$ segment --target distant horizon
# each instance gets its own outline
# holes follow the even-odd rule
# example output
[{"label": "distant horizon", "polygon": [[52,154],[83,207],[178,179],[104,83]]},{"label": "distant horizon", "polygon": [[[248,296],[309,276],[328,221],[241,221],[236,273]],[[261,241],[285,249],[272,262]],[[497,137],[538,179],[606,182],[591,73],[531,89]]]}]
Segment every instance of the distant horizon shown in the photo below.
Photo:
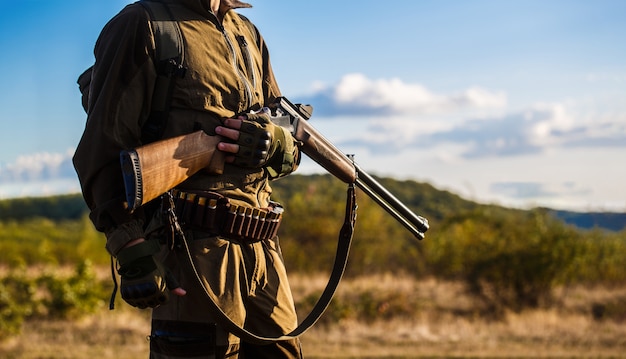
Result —
[{"label": "distant horizon", "polygon": [[[536,209],[545,209],[553,211],[566,213],[585,214],[593,215],[594,214],[626,214],[626,210],[622,211],[600,209],[602,208],[583,210],[572,210],[541,206],[517,207],[505,205],[493,202],[482,202],[467,198],[451,190],[439,188],[431,183],[417,181],[410,179],[397,178],[384,176],[383,178],[401,182],[408,180],[420,184],[427,184],[431,186],[437,191],[444,192],[448,192],[460,197],[463,200],[481,205],[489,206],[492,205],[513,210],[521,210],[528,211]],[[80,189],[72,191],[60,192],[47,194],[18,196],[12,197],[0,197],[0,202],[3,201],[35,200],[66,196],[82,196]],[[324,175],[333,176],[327,172],[305,173],[300,173],[296,172],[290,176],[299,176],[310,177],[320,175]],[[281,179],[281,181],[288,180],[289,176],[288,177]],[[380,176],[374,175],[376,177],[381,178]],[[78,182],[74,185],[78,186]],[[391,193],[395,196],[397,194]]]}]

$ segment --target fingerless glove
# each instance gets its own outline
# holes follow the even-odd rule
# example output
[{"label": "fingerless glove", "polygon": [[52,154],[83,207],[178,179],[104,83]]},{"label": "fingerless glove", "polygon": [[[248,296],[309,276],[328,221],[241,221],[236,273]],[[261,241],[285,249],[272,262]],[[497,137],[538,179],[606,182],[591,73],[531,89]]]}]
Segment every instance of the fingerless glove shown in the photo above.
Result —
[{"label": "fingerless glove", "polygon": [[239,146],[239,150],[235,157],[234,164],[245,167],[251,167],[256,168],[265,166],[272,178],[280,177],[292,172],[296,169],[299,162],[299,152],[294,140],[290,133],[285,129],[273,123],[270,118],[269,111],[264,110],[257,113],[248,113],[243,121],[240,130],[240,136],[237,142]]}]

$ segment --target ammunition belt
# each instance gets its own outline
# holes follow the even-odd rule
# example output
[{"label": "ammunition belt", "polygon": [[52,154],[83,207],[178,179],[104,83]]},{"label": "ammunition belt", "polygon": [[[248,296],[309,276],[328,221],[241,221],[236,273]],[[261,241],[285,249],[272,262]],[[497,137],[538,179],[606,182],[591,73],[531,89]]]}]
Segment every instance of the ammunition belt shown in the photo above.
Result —
[{"label": "ammunition belt", "polygon": [[229,199],[217,193],[208,191],[184,191],[173,189],[172,194],[174,199],[176,216],[181,224],[187,227],[223,237],[249,243],[270,239],[276,236],[282,219],[283,209],[277,202],[270,202],[271,209],[254,208],[230,203]]}]

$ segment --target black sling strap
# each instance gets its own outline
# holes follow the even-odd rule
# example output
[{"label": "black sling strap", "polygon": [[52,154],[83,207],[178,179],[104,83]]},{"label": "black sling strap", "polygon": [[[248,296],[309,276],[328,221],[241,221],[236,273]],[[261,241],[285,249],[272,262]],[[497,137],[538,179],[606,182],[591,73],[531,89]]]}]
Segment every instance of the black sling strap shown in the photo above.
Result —
[{"label": "black sling strap", "polygon": [[307,317],[291,332],[285,335],[277,337],[266,337],[255,334],[243,328],[239,325],[233,322],[217,303],[217,296],[211,288],[204,283],[199,274],[195,265],[186,239],[183,237],[182,241],[190,263],[199,283],[203,289],[209,300],[212,312],[217,316],[217,321],[227,331],[247,342],[257,344],[268,344],[274,342],[294,339],[305,333],[309,329],[317,322],[329,305],[344,274],[352,241],[357,209],[356,198],[356,194],[354,184],[350,184],[348,188],[347,195],[344,223],[340,231],[336,253],[332,271],[328,282],[325,289],[315,305]]}]

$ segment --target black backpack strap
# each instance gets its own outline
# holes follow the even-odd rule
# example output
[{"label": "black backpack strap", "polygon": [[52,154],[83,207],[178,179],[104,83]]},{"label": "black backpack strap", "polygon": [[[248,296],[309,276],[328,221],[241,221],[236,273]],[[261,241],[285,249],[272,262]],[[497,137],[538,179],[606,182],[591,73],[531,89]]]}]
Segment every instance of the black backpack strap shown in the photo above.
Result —
[{"label": "black backpack strap", "polygon": [[161,139],[168,119],[172,98],[172,93],[176,78],[184,77],[186,70],[183,66],[184,56],[184,40],[178,22],[174,17],[171,11],[165,3],[154,1],[143,0],[138,2],[145,8],[149,15],[155,38],[156,64],[157,78],[152,99],[151,114],[142,129],[142,140],[144,144]]},{"label": "black backpack strap", "polygon": [[[178,24],[167,5],[157,1],[141,0],[137,2],[142,5],[148,14],[154,34],[156,53],[155,63],[158,76],[155,87],[152,102],[151,114],[142,131],[142,139],[144,143],[151,142],[160,139],[168,117],[170,107],[172,91],[176,77],[184,77],[186,69],[182,66],[184,59],[184,40]],[[82,97],[82,104],[84,109],[88,114],[88,104],[93,66],[89,66],[79,77],[77,81]]]}]

